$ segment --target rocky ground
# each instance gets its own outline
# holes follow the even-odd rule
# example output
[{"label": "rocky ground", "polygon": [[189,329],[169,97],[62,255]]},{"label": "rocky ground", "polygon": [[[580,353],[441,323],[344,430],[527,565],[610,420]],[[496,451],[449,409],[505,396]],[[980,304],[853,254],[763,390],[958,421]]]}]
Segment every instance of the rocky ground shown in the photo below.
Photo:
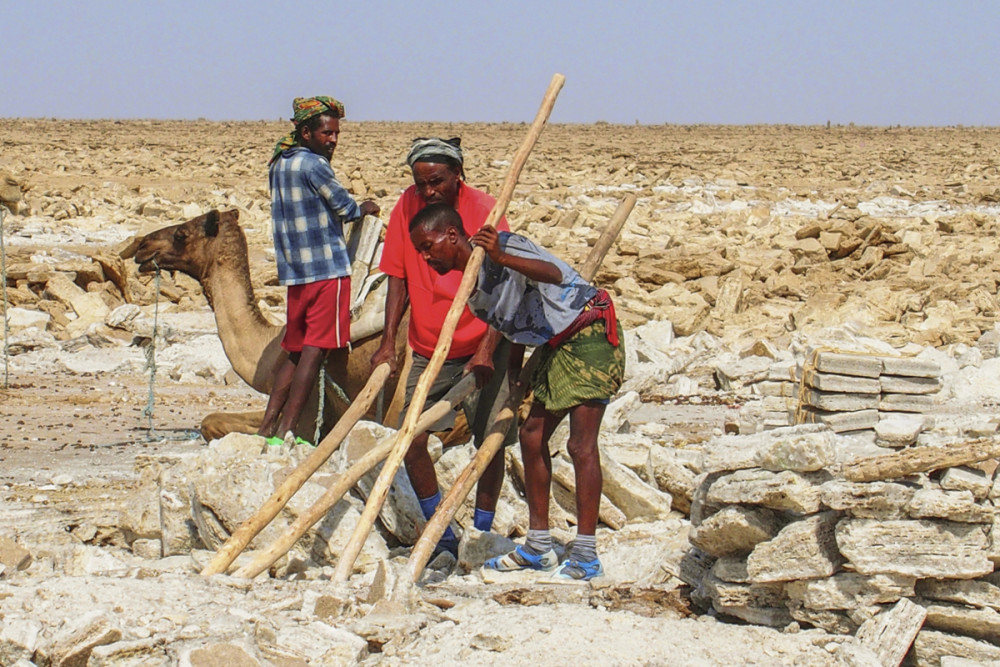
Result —
[{"label": "rocky ground", "polygon": [[[133,237],[214,209],[237,208],[249,245],[252,279],[264,316],[281,321],[283,290],[274,283],[265,164],[283,123],[0,120],[0,198],[13,212],[2,220],[8,311],[0,426],[0,664],[341,664],[559,663],[574,660],[612,664],[869,664],[863,647],[850,636],[795,621],[768,628],[705,607],[680,576],[696,476],[703,471],[702,449],[725,433],[761,427],[759,383],[776,362],[800,363],[809,349],[833,346],[931,358],[942,367],[942,388],[931,408],[939,437],[991,434],[998,418],[995,381],[1000,131],[972,128],[550,126],[546,128],[526,167],[508,214],[512,226],[563,256],[579,263],[626,192],[639,200],[596,280],[611,291],[630,334],[630,370],[606,453],[650,489],[636,492],[657,512],[615,498],[625,524],[599,530],[609,574],[601,584],[569,590],[534,580],[485,581],[476,569],[434,574],[416,591],[402,584],[394,567],[408,552],[385,531],[381,548],[345,587],[330,584],[331,564],[310,556],[250,582],[220,575],[204,581],[195,573],[210,554],[201,543],[170,555],[165,532],[138,535],[135,515],[158,504],[147,486],[150,467],[208,455],[197,425],[207,411],[260,409],[265,399],[234,377],[215,334],[214,320],[196,281],[179,273],[162,275],[158,286],[126,259]],[[358,197],[374,197],[386,215],[410,177],[402,159],[413,136],[462,135],[469,183],[496,191],[527,126],[345,123],[333,168]],[[508,534],[519,535],[517,482],[510,489]]]}]

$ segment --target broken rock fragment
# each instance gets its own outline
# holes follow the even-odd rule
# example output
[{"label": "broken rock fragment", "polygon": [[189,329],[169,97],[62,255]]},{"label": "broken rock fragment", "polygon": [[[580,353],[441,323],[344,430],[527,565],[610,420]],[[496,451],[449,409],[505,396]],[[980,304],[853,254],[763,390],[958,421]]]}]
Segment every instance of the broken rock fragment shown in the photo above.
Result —
[{"label": "broken rock fragment", "polygon": [[721,477],[712,484],[707,493],[706,502],[722,505],[743,503],[760,505],[777,510],[785,510],[805,514],[817,512],[820,508],[820,485],[830,477],[826,472],[808,473],[798,473],[790,471],[774,472],[758,469],[750,469],[737,471]]},{"label": "broken rock fragment", "polygon": [[880,574],[870,576],[849,572],[841,572],[826,578],[797,580],[788,582],[785,589],[790,599],[800,602],[803,606],[813,609],[854,609],[861,605],[869,606],[876,604],[894,603],[903,597],[913,597],[916,578],[897,575]]},{"label": "broken rock fragment", "polygon": [[16,570],[22,570],[28,567],[32,561],[32,557],[30,552],[14,540],[4,535],[0,535],[0,565],[8,572],[12,572]]},{"label": "broken rock fragment", "polygon": [[821,486],[820,495],[823,505],[832,509],[845,511],[852,516],[858,518],[887,519],[901,519],[907,517],[906,508],[916,490],[912,487],[898,483],[886,482],[856,483],[837,479],[826,482]]},{"label": "broken rock fragment", "polygon": [[838,551],[834,532],[839,518],[837,512],[825,512],[787,525],[771,540],[758,544],[747,558],[747,570],[750,581],[758,583],[818,578],[832,575],[844,560]]},{"label": "broken rock fragment", "polygon": [[691,530],[689,537],[692,544],[717,557],[747,554],[758,544],[774,537],[780,529],[781,524],[775,512],[762,507],[731,505],[712,515],[699,525]]}]

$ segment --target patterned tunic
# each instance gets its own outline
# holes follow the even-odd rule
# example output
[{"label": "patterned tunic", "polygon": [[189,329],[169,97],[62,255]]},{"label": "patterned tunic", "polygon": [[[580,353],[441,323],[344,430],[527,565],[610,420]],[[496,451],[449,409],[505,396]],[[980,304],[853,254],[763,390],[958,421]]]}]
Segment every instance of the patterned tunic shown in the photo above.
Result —
[{"label": "patterned tunic", "polygon": [[487,255],[480,270],[477,290],[468,300],[469,309],[479,318],[485,321],[514,343],[536,346],[547,342],[574,322],[588,303],[597,293],[597,289],[588,283],[569,265],[523,236],[506,232],[499,232],[499,242],[502,250],[511,255],[550,262],[559,268],[563,278],[560,284],[539,283],[518,272],[496,264]]},{"label": "patterned tunic", "polygon": [[[504,252],[522,257],[550,262],[559,268],[563,278],[559,284],[540,283],[529,279],[521,273],[502,267],[486,257],[480,271],[477,290],[468,301],[469,309],[515,343],[541,347],[539,363],[531,379],[535,400],[551,412],[557,413],[585,403],[607,403],[620,387],[624,379],[625,353],[621,328],[617,323],[607,294],[590,285],[570,266],[522,236],[501,231],[499,241]],[[585,310],[598,317],[581,317]],[[608,320],[599,317],[609,310]],[[603,299],[608,303],[595,307]],[[588,322],[580,328],[581,321]]]}]

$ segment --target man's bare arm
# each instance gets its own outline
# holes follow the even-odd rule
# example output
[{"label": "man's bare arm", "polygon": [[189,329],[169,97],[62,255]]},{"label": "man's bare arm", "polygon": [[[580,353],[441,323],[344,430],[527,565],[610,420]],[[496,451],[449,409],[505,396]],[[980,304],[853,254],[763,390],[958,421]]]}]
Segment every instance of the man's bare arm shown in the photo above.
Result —
[{"label": "man's bare arm", "polygon": [[532,280],[542,283],[560,284],[563,280],[562,271],[554,264],[545,260],[531,259],[513,255],[503,251],[499,243],[498,231],[490,226],[483,226],[469,241],[476,246],[482,247],[493,262],[517,272],[521,273]]},{"label": "man's bare arm", "polygon": [[371,367],[373,368],[384,362],[388,362],[393,375],[397,370],[395,349],[397,332],[407,305],[407,289],[405,279],[389,276],[384,323],[384,328],[381,342],[379,347],[372,356]]},{"label": "man's bare arm", "polygon": [[476,351],[465,366],[465,372],[475,373],[477,388],[481,388],[486,385],[495,370],[493,362],[493,355],[502,335],[494,327],[489,327],[480,342]]}]

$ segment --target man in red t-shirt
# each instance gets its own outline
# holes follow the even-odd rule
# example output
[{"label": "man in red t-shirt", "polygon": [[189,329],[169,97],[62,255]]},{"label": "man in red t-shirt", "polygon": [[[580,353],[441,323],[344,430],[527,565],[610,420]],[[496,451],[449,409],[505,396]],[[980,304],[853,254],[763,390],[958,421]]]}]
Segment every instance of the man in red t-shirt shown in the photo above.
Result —
[{"label": "man in red t-shirt", "polygon": [[[429,204],[448,203],[459,213],[470,236],[480,229],[496,203],[492,197],[464,183],[463,158],[459,139],[420,138],[414,141],[407,158],[415,184],[406,189],[391,213],[379,267],[389,278],[383,338],[379,348],[372,357],[372,368],[385,361],[396,373],[395,339],[409,296],[410,314],[408,341],[414,353],[413,364],[406,382],[406,411],[419,378],[434,351],[446,316],[460,285],[462,273],[454,270],[442,276],[429,267],[416,251],[409,237],[409,222],[415,214]],[[510,350],[486,325],[465,308],[459,320],[448,356],[428,394],[426,406],[438,401],[466,372],[475,372],[481,390],[463,404],[477,447],[491,425],[488,418],[498,391],[507,390],[503,372],[507,360],[498,358]],[[426,518],[431,518],[441,498],[433,463],[427,449],[428,432],[415,436],[404,460],[407,472]],[[480,530],[489,532],[503,479],[504,456],[495,457],[478,483],[473,525]],[[457,555],[457,538],[449,527],[438,545],[438,551],[447,550]],[[452,427],[454,417],[450,416],[432,426],[431,431]],[[499,230],[510,231],[506,221],[502,218],[497,226]],[[489,354],[495,345],[498,354]]]}]

